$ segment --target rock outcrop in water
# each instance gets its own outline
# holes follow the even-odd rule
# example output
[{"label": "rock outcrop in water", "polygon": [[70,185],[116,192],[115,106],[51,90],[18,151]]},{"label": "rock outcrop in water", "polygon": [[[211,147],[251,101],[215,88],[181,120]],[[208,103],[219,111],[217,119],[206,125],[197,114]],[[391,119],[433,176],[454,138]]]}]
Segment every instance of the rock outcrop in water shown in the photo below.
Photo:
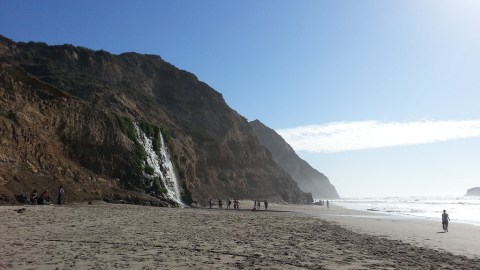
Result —
[{"label": "rock outcrop in water", "polygon": [[468,189],[466,195],[467,196],[480,196],[480,187],[473,187],[475,188]]},{"label": "rock outcrop in water", "polygon": [[[161,143],[159,131],[166,142],[173,172],[177,178],[180,196],[184,202],[201,202],[211,198],[229,197],[250,198],[265,198],[296,202],[311,201],[311,195],[301,191],[295,181],[273,161],[267,149],[259,143],[247,120],[227,106],[222,96],[190,73],[178,69],[157,56],[132,53],[114,55],[104,51],[95,51],[70,45],[50,46],[43,43],[17,43],[0,36],[0,193],[11,202],[14,194],[27,193],[34,189],[47,189],[53,194],[61,183],[66,187],[66,200],[85,200],[100,199],[160,205],[176,203],[169,193],[169,183],[161,178],[169,173],[164,165],[155,168],[150,149],[146,149],[147,144],[156,149]],[[147,134],[148,140],[140,134],[137,125]]]},{"label": "rock outcrop in water", "polygon": [[326,176],[310,166],[309,164],[298,156],[290,145],[277,133],[263,124],[258,120],[250,122],[250,123],[254,130],[260,141],[272,154],[274,161],[286,171],[298,184],[303,191],[312,193],[314,198],[320,198],[331,199],[340,198],[335,188]]}]

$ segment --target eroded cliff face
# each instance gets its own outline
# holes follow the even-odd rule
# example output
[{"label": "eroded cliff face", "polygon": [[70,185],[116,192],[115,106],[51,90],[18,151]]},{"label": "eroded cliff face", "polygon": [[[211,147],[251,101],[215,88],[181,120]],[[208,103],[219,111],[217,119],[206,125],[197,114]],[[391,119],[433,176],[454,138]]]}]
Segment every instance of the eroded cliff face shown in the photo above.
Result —
[{"label": "eroded cliff face", "polygon": [[180,188],[185,199],[201,202],[211,198],[227,197],[252,198],[276,198],[280,200],[298,202],[311,200],[311,195],[303,193],[297,185],[272,159],[269,152],[260,144],[246,119],[227,106],[221,95],[190,73],[177,69],[157,56],[132,53],[113,55],[103,51],[94,51],[69,45],[51,46],[41,43],[19,43],[0,37],[0,60],[1,66],[0,91],[0,193],[10,198],[14,194],[30,192],[33,188],[54,190],[61,184],[72,189],[70,195],[73,200],[112,198],[120,199],[126,196],[124,190],[137,191],[136,196],[150,198],[139,193],[152,191],[152,181],[146,181],[144,157],[129,129],[133,123],[156,128],[165,135],[175,169],[180,181]]},{"label": "eroded cliff face", "polygon": [[312,193],[314,198],[325,199],[331,199],[340,198],[335,188],[326,176],[310,166],[309,164],[298,156],[290,145],[277,133],[263,124],[258,120],[250,122],[250,123],[254,130],[260,141],[272,154],[274,161],[288,173],[298,184],[303,191]]}]

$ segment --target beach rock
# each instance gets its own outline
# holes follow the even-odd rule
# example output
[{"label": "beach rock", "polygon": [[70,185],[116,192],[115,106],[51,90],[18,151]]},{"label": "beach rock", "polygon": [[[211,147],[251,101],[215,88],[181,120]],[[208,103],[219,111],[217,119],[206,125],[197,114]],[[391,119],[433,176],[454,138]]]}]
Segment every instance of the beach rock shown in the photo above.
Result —
[{"label": "beach rock", "polygon": [[480,196],[480,187],[473,187],[475,188],[468,189],[466,195],[467,196]]}]

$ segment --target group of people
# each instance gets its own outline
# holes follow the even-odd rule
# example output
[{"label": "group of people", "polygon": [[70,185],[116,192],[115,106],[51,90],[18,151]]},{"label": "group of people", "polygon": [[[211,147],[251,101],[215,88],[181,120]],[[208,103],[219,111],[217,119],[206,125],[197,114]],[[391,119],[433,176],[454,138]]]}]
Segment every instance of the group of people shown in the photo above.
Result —
[{"label": "group of people", "polygon": [[[253,211],[260,210],[261,208],[261,201],[259,200],[255,200],[254,202],[254,206],[252,210]],[[265,200],[263,201],[264,207],[264,209],[267,210],[268,208],[268,204],[267,200]]]},{"label": "group of people", "polygon": [[[232,200],[228,199],[226,201],[226,209],[231,209],[232,201],[233,203],[233,208],[236,210],[241,209],[239,208],[240,204],[239,199],[236,198]],[[219,209],[222,209],[224,203],[222,199],[218,199],[218,205]],[[209,207],[211,210],[214,204],[214,203],[212,199],[210,199],[208,203],[209,203]]]},{"label": "group of people", "polygon": [[329,200],[319,200],[319,201],[314,203],[314,204],[322,206],[326,205],[328,209],[330,204]]},{"label": "group of people", "polygon": [[[22,203],[34,204],[47,205],[51,204],[51,198],[47,190],[46,189],[39,195],[36,189],[34,189],[30,194],[29,196],[28,196],[24,194],[18,196],[16,199]],[[63,201],[64,193],[65,192],[63,186],[60,186],[57,195],[57,204],[61,205]]]},{"label": "group of people", "polygon": [[[232,200],[228,199],[227,198],[225,202],[226,204],[226,209],[231,209],[231,206],[233,202],[233,209],[238,210],[240,209],[240,203],[239,199],[236,198]],[[253,211],[260,210],[261,208],[261,200],[255,200],[254,203]],[[218,199],[217,204],[219,209],[223,209],[224,202],[222,199]],[[215,204],[213,200],[211,198],[208,202],[209,208],[212,209],[212,208]],[[267,200],[263,200],[264,208],[266,211],[268,208],[268,204]]]}]

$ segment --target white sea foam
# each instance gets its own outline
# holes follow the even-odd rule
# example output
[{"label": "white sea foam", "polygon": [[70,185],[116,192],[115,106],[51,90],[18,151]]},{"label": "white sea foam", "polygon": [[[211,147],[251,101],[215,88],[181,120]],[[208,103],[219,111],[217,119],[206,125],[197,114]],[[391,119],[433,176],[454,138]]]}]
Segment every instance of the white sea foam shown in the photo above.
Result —
[{"label": "white sea foam", "polygon": [[351,198],[338,200],[334,202],[337,205],[350,209],[368,211],[376,211],[399,217],[415,217],[436,220],[440,220],[444,208],[449,215],[452,222],[458,222],[471,224],[480,226],[480,197],[449,196],[427,197],[411,196],[413,197],[394,197],[372,198]]}]

